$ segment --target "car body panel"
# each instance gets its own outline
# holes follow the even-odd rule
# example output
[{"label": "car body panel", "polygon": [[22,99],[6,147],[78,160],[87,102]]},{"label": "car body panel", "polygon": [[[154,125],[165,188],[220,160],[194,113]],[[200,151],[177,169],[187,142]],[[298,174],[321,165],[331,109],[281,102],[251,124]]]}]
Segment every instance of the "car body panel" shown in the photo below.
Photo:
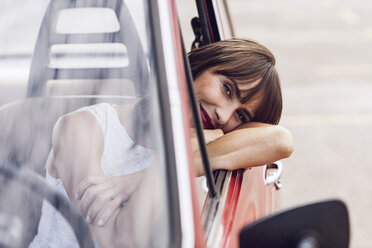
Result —
[{"label": "car body panel", "polygon": [[234,223],[231,229],[231,234],[230,238],[231,242],[228,247],[238,247],[238,236],[240,231],[244,226],[272,213],[278,208],[278,204],[279,198],[277,189],[273,185],[263,186],[259,187],[258,185],[263,185],[263,179],[262,175],[264,171],[264,167],[258,167],[248,170],[244,171],[243,174],[239,199],[237,199],[236,208],[236,213],[234,217],[233,223]]}]

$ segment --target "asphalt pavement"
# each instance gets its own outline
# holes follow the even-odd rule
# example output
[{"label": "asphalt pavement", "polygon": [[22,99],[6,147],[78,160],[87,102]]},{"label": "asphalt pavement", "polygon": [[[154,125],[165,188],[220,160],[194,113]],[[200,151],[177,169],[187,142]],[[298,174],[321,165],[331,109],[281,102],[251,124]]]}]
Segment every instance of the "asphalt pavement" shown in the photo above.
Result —
[{"label": "asphalt pavement", "polygon": [[295,142],[295,150],[292,156],[284,161],[284,169],[281,208],[285,209],[300,205],[332,198],[342,199],[349,209],[352,236],[350,248],[371,248],[372,240],[372,156],[372,24],[372,1],[317,0],[313,1],[297,0],[231,0],[230,4],[237,35],[252,38],[261,42],[270,48],[276,57],[283,90],[284,110],[281,124],[292,132]]}]

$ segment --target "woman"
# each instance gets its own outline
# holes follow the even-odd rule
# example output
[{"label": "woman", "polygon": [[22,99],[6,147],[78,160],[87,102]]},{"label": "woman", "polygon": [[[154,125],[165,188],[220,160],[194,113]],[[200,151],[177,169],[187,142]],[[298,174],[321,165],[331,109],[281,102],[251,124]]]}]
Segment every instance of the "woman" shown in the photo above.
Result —
[{"label": "woman", "polygon": [[[133,193],[144,189],[142,182],[148,182],[149,172],[153,169],[156,159],[152,156],[150,141],[136,138],[138,131],[137,123],[123,117],[135,112],[143,106],[148,106],[146,98],[135,105],[134,109],[129,105],[114,106],[107,104],[101,104],[84,108],[60,118],[53,130],[52,149],[47,164],[47,180],[53,183],[70,198],[73,204],[78,207],[88,223],[95,238],[101,247],[128,246],[148,246],[145,240],[143,244],[131,243],[126,239],[121,239],[120,234],[124,229],[134,236],[152,229],[141,219],[152,219],[154,224],[160,217],[156,207],[150,208],[134,220],[130,210],[136,208],[140,204],[134,200],[139,195]],[[190,52],[189,57],[193,75],[196,95],[205,132],[205,136],[212,169],[235,169],[263,165],[289,156],[293,149],[291,134],[284,128],[277,126],[281,115],[282,101],[279,79],[275,67],[275,60],[271,52],[255,41],[244,39],[231,39],[208,45]],[[54,211],[44,203],[42,218],[39,225],[39,232],[32,244],[39,247],[53,242],[62,246],[71,247],[76,241],[70,231],[65,231],[66,227],[54,224],[59,222]],[[197,175],[203,175],[201,160],[195,147],[195,162]],[[51,237],[47,230],[53,226],[63,239]],[[148,195],[156,202],[158,195],[154,194]],[[152,187],[156,186],[157,180],[151,180]],[[193,137],[192,144],[196,143],[196,137]],[[128,228],[128,221],[133,224]]]},{"label": "woman", "polygon": [[[231,39],[212,44],[190,52],[189,58],[195,84],[196,97],[200,106],[201,117],[204,128],[213,130],[205,132],[208,151],[210,158],[212,169],[227,169],[231,170],[267,164],[283,158],[289,157],[293,149],[291,134],[285,129],[277,125],[280,119],[282,110],[282,98],[279,78],[275,66],[275,58],[269,50],[255,41],[243,39]],[[203,175],[201,159],[196,159],[197,169],[197,175]]]}]

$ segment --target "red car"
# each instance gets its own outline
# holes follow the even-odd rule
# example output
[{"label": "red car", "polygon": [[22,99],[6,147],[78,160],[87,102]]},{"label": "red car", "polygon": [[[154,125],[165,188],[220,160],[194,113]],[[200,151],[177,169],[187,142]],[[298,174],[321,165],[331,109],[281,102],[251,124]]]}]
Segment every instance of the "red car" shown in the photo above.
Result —
[{"label": "red car", "polygon": [[[346,207],[342,202],[335,200],[314,204],[267,217],[278,209],[281,175],[283,168],[281,162],[245,170],[211,172],[193,91],[193,83],[186,54],[189,49],[234,36],[227,0],[199,0],[194,1],[166,0],[131,0],[51,0],[49,4],[43,1],[0,3],[2,11],[14,12],[13,18],[22,23],[22,30],[10,27],[1,36],[12,42],[0,50],[0,63],[9,70],[0,70],[0,128],[0,170],[2,174],[0,198],[0,247],[27,247],[37,232],[43,197],[52,203],[70,223],[81,247],[93,247],[93,242],[89,229],[82,218],[66,198],[45,183],[45,165],[51,146],[52,127],[61,116],[83,107],[101,103],[120,104],[133,103],[145,96],[151,95],[151,103],[148,107],[153,114],[150,130],[145,131],[139,123],[140,135],[147,135],[151,138],[157,163],[142,183],[142,190],[135,192],[133,199],[137,207],[128,210],[132,231],[121,233],[133,244],[155,247],[346,247],[349,241],[349,227]],[[205,177],[195,178],[190,140],[190,112],[194,118],[194,125],[200,140],[200,151],[203,157]],[[26,31],[30,32],[39,28],[39,34],[33,33],[27,39],[20,34]],[[35,44],[32,54],[26,51]],[[27,13],[28,20],[20,13]],[[19,96],[26,91],[24,98]]]}]

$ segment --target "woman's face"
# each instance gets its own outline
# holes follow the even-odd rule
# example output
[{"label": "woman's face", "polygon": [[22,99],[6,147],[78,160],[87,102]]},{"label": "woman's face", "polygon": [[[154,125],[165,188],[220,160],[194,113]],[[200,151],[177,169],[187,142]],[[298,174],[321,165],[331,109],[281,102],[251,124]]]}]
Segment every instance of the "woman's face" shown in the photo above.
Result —
[{"label": "woman's face", "polygon": [[259,81],[250,84],[239,86],[240,88],[230,79],[222,75],[213,73],[209,70],[206,70],[195,79],[194,84],[196,96],[200,109],[202,123],[205,129],[222,129],[224,133],[230,132],[231,131],[238,126],[244,123],[251,121],[260,103],[261,99],[260,97],[256,97],[256,99],[247,103],[241,103],[239,99],[241,89],[242,90],[247,90],[257,85]]}]

